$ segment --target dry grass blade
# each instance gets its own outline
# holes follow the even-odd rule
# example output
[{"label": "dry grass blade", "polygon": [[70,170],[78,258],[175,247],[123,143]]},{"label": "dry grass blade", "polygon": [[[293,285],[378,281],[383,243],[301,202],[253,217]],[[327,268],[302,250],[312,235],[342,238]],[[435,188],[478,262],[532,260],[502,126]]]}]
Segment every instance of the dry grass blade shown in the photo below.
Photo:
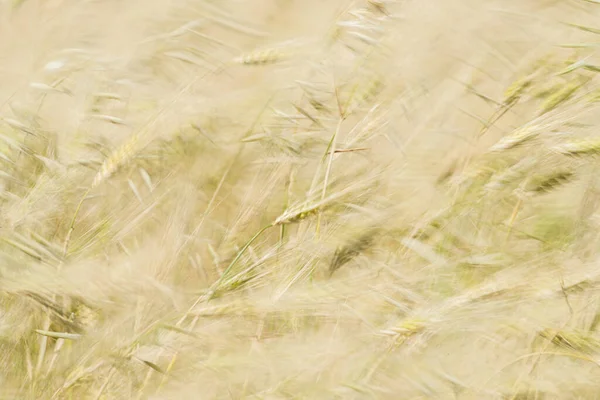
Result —
[{"label": "dry grass blade", "polygon": [[56,332],[40,330],[35,330],[38,334],[52,338],[57,339],[78,340],[83,336],[79,334],[68,333],[64,332]]},{"label": "dry grass blade", "polygon": [[567,25],[583,31],[592,33],[596,34],[600,34],[600,29],[598,28],[590,27],[582,25],[571,23],[567,23]]}]

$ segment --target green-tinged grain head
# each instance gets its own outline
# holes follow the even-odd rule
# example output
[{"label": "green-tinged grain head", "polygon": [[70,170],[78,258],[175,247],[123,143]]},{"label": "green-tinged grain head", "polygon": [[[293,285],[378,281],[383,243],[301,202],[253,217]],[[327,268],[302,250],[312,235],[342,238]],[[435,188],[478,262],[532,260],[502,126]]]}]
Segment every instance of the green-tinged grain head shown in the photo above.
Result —
[{"label": "green-tinged grain head", "polygon": [[300,222],[309,218],[316,215],[319,211],[324,209],[320,205],[316,204],[311,205],[300,206],[293,208],[288,209],[278,217],[276,219],[273,223],[274,226],[281,225],[291,224]]},{"label": "green-tinged grain head", "polygon": [[540,332],[540,336],[552,342],[557,347],[567,350],[574,350],[586,354],[596,354],[600,349],[600,340],[592,335],[591,333],[574,330],[566,330],[568,329],[559,330],[548,328]]},{"label": "green-tinged grain head", "polygon": [[133,157],[138,149],[139,139],[139,134],[134,134],[131,138],[126,141],[107,158],[103,162],[100,169],[95,176],[91,186],[92,189],[98,186],[113,174],[121,167],[127,164]]},{"label": "green-tinged grain head", "polygon": [[526,125],[514,131],[510,134],[504,137],[495,144],[490,149],[491,152],[499,152],[512,149],[532,140],[538,136],[541,133],[539,127],[534,125]]},{"label": "green-tinged grain head", "polygon": [[523,158],[505,170],[495,174],[485,186],[485,189],[489,191],[499,191],[521,181],[538,163],[538,158],[533,156],[529,156]]},{"label": "green-tinged grain head", "polygon": [[524,95],[526,91],[533,83],[533,76],[526,76],[520,78],[515,81],[507,88],[503,94],[503,98],[502,103],[505,105],[510,105],[516,102]]},{"label": "green-tinged grain head", "polygon": [[567,170],[562,171],[558,171],[548,174],[534,175],[526,184],[525,191],[535,194],[543,194],[554,190],[572,181],[576,176],[573,171]]},{"label": "green-tinged grain head", "polygon": [[364,82],[359,82],[352,86],[344,105],[343,110],[344,114],[347,115],[353,112],[359,107],[368,105],[371,102],[385,89],[384,79],[376,74],[366,78]]},{"label": "green-tinged grain head", "polygon": [[420,318],[406,318],[395,325],[389,328],[382,330],[380,334],[393,337],[394,339],[395,346],[400,346],[406,342],[410,338],[421,333],[427,329],[427,321]]},{"label": "green-tinged grain head", "polygon": [[600,153],[600,139],[592,138],[588,139],[572,140],[565,141],[553,147],[553,150],[561,154],[569,156],[592,156]]},{"label": "green-tinged grain head", "polygon": [[548,94],[546,98],[542,103],[539,108],[540,115],[551,111],[560,105],[568,100],[581,88],[583,84],[580,79],[575,79],[564,84],[559,87],[553,92]]},{"label": "green-tinged grain head", "polygon": [[250,66],[262,66],[267,65],[274,64],[278,63],[287,59],[291,56],[291,53],[282,49],[276,48],[269,48],[265,49],[261,49],[241,55],[233,59],[234,62],[240,64]]}]

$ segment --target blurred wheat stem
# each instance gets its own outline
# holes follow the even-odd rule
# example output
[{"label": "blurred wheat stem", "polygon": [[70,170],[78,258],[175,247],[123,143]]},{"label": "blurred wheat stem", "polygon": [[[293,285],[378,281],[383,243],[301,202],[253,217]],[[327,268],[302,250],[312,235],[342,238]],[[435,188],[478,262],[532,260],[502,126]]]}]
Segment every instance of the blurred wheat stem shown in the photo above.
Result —
[{"label": "blurred wheat stem", "polygon": [[518,196],[517,201],[514,207],[508,223],[508,230],[507,235],[505,241],[505,245],[509,241],[511,236],[514,224],[514,223],[521,208],[523,201],[522,196]]},{"label": "blurred wheat stem", "polygon": [[79,202],[76,208],[73,216],[70,223],[69,228],[63,246],[63,262],[65,261],[68,255],[68,249],[74,229],[77,218],[83,204],[88,195],[92,188],[88,188],[84,193]]},{"label": "blurred wheat stem", "polygon": [[[325,198],[331,172],[334,157],[336,152],[336,148],[337,138],[339,134],[344,118],[340,117],[334,133],[329,143],[325,153],[326,157],[329,154],[327,168],[325,173],[321,197],[320,201],[323,202]],[[319,209],[318,213],[316,225],[316,237],[318,240],[320,233],[320,229],[322,214]]]}]

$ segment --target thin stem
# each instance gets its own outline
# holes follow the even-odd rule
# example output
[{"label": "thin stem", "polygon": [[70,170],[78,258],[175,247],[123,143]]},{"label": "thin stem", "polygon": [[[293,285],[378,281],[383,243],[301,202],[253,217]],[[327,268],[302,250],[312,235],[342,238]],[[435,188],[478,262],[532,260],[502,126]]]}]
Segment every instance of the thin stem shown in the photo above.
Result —
[{"label": "thin stem", "polygon": [[224,271],[221,276],[213,285],[209,293],[208,300],[212,299],[215,295],[218,288],[222,283],[228,274],[233,268],[237,263],[242,256],[252,243],[263,233],[268,229],[274,226],[273,224],[269,224],[258,231],[240,250],[235,257]]},{"label": "thin stem", "polygon": [[[326,195],[327,187],[329,183],[329,179],[331,172],[333,160],[335,153],[335,148],[337,140],[338,135],[344,118],[340,118],[335,131],[330,141],[327,149],[325,155],[329,154],[328,162],[323,185],[320,202],[323,203]],[[320,210],[317,218],[316,235],[318,239],[320,232],[320,227],[322,214]]]}]

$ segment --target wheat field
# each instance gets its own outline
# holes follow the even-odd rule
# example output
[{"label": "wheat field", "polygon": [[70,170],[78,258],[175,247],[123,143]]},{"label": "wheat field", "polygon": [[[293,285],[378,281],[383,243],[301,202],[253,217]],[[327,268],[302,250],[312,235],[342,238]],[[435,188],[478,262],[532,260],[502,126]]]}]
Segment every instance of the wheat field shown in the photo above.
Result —
[{"label": "wheat field", "polygon": [[169,0],[1,0],[0,15],[0,399],[600,399],[600,56],[600,0]]}]

